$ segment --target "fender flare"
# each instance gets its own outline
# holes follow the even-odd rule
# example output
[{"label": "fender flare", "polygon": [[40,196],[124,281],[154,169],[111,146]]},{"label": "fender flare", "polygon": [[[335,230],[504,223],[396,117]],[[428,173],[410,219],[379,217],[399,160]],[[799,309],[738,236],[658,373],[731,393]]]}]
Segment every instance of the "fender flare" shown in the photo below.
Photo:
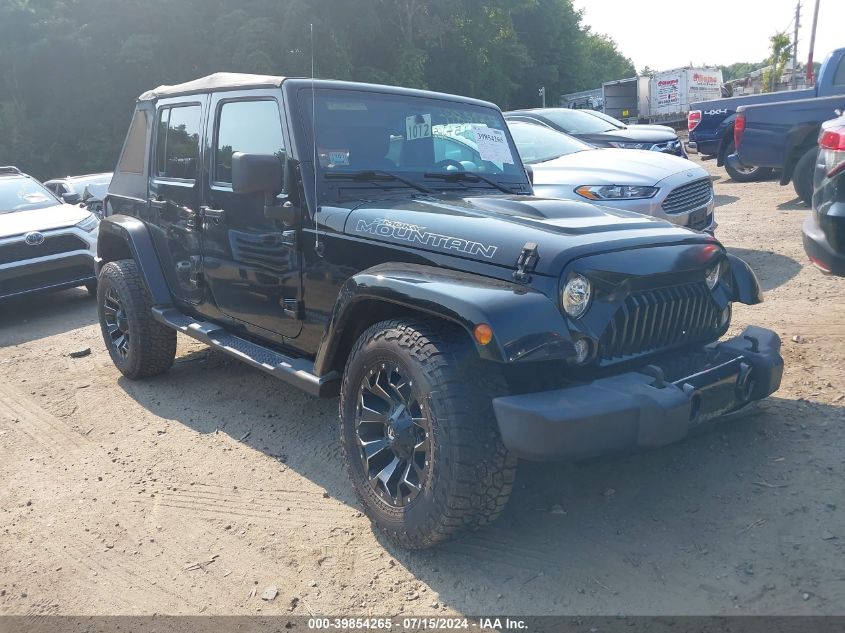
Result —
[{"label": "fender flare", "polygon": [[[418,264],[388,263],[369,268],[350,277],[342,287],[325,330],[315,362],[315,371],[318,375],[330,369],[335,363],[344,334],[355,328],[354,308],[363,302],[372,301],[397,305],[421,314],[435,316],[457,324],[467,332],[481,358],[502,363],[509,363],[571,358],[576,354],[566,323],[556,304],[544,294],[529,287],[479,275]],[[493,331],[493,340],[487,345],[478,344],[473,335],[474,326],[483,323],[490,325]]]},{"label": "fender flare", "polygon": [[727,147],[733,142],[734,134],[734,123],[736,116],[735,112],[721,123],[717,129],[720,136],[720,143],[717,155],[717,166],[723,167],[727,157]]},{"label": "fender flare", "polygon": [[727,256],[730,264],[731,278],[731,286],[733,290],[733,295],[732,300],[748,305],[755,305],[763,302],[763,294],[758,280],[756,275],[749,265],[742,259],[729,253]]},{"label": "fender flare", "polygon": [[169,305],[174,302],[163,273],[148,229],[144,223],[135,217],[117,214],[109,216],[100,223],[98,239],[96,266],[98,275],[104,264],[119,258],[110,255],[110,247],[114,246],[116,239],[126,245],[141,274],[154,305]]}]

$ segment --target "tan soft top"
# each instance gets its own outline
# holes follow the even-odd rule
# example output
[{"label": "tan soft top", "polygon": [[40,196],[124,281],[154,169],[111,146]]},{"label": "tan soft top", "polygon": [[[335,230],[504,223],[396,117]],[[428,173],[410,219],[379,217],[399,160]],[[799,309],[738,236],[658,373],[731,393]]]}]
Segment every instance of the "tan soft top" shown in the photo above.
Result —
[{"label": "tan soft top", "polygon": [[165,97],[224,90],[265,87],[269,88],[281,86],[285,77],[234,73],[226,73],[220,72],[187,82],[175,85],[163,85],[151,90],[147,91],[140,95],[138,101],[145,101],[154,100]]}]

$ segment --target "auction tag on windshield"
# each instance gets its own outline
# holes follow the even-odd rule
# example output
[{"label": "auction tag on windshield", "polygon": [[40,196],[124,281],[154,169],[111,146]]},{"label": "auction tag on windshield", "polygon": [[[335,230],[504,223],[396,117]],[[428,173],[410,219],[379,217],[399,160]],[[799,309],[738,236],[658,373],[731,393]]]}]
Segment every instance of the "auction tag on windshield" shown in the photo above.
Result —
[{"label": "auction tag on windshield", "polygon": [[426,138],[432,137],[431,114],[419,114],[406,117],[406,140],[416,140]]},{"label": "auction tag on windshield", "polygon": [[476,138],[478,150],[482,160],[503,164],[514,164],[514,160],[509,147],[504,131],[484,126],[478,126],[473,128]]}]

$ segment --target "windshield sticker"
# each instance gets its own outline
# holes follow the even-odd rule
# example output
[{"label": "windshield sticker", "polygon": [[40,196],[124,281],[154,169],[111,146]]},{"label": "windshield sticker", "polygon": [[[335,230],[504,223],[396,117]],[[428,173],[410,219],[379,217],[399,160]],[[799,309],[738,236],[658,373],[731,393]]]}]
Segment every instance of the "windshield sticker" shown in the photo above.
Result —
[{"label": "windshield sticker", "polygon": [[370,221],[359,219],[356,226],[356,231],[394,239],[431,247],[455,251],[471,255],[481,255],[487,258],[492,258],[497,250],[497,246],[487,245],[474,241],[433,233],[422,226],[380,218],[376,218]]},{"label": "windshield sticker", "polygon": [[419,114],[406,117],[406,140],[410,141],[432,137],[431,114]]},{"label": "windshield sticker", "polygon": [[349,166],[349,149],[321,149],[319,152],[319,158],[321,167],[326,168],[331,168],[339,166]]},{"label": "windshield sticker", "polygon": [[44,194],[40,193],[31,193],[23,196],[23,200],[28,203],[38,203],[42,202],[49,201],[49,197]]},{"label": "windshield sticker", "polygon": [[483,160],[501,164],[514,164],[514,160],[509,147],[507,140],[503,131],[485,126],[476,126],[474,130],[479,153]]},{"label": "windshield sticker", "polygon": [[330,100],[326,102],[327,109],[331,111],[367,111],[367,106],[365,102],[345,101],[338,101]]}]

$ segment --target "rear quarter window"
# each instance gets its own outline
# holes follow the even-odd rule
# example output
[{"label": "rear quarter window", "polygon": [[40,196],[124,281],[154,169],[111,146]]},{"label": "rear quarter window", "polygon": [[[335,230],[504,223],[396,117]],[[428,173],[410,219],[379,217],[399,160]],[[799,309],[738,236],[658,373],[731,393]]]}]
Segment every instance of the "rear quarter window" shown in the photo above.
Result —
[{"label": "rear quarter window", "polygon": [[144,165],[147,124],[147,113],[142,110],[137,110],[134,115],[123,151],[118,164],[117,170],[120,172],[139,174],[143,173]]}]

